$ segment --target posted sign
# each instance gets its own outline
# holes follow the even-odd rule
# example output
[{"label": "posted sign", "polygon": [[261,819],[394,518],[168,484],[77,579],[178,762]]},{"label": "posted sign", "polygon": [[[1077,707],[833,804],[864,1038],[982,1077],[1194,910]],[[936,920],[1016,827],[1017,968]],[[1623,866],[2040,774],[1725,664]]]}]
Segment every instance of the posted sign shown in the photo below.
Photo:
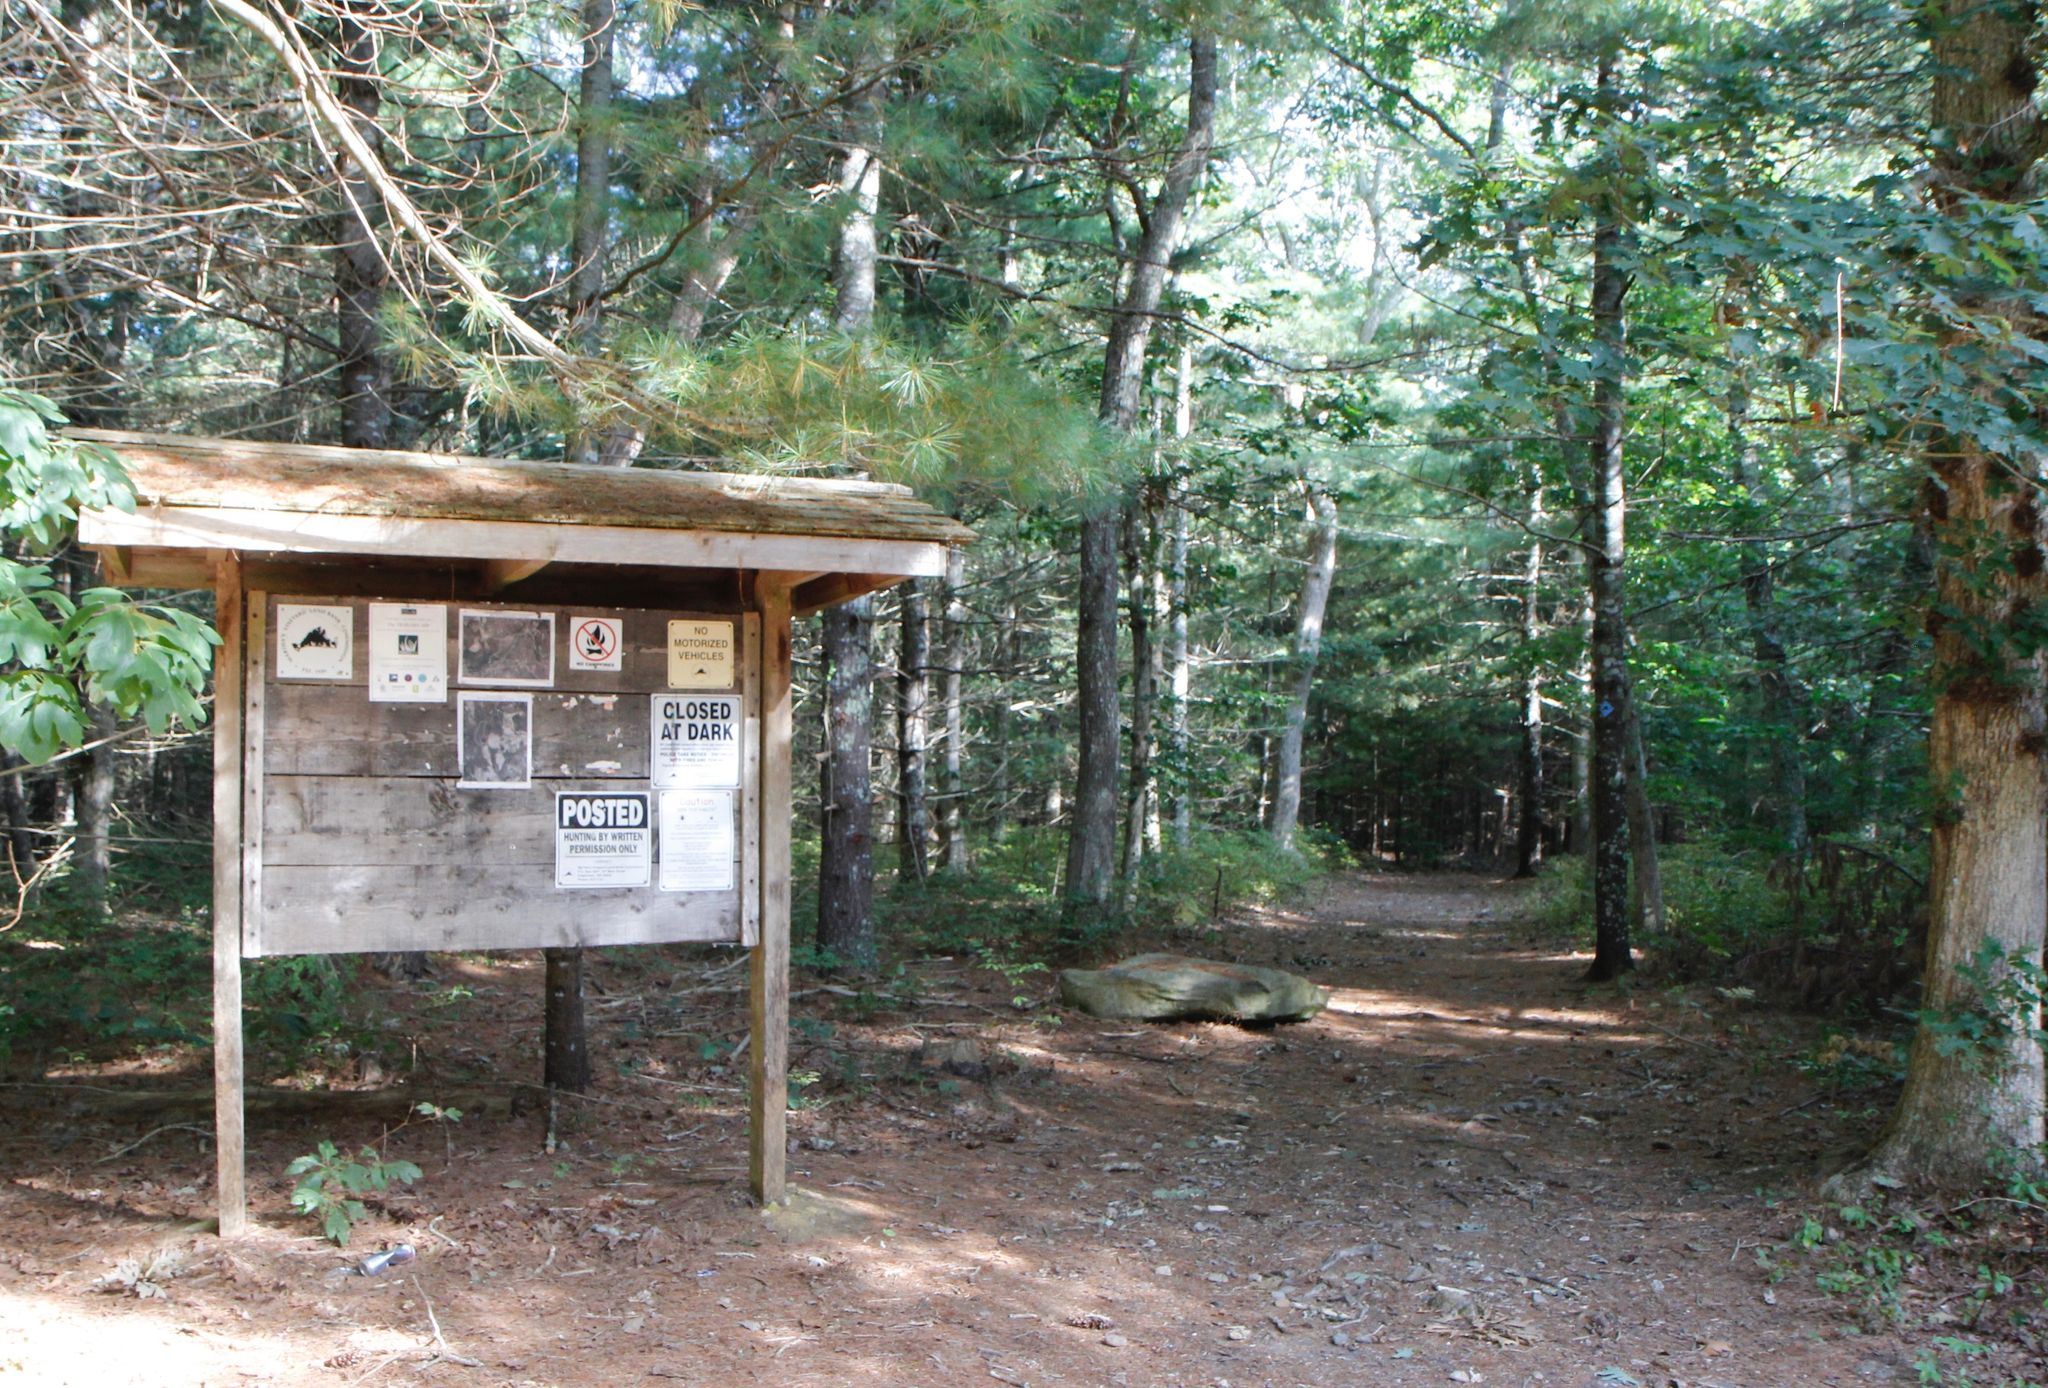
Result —
[{"label": "posted sign", "polygon": [[650,880],[654,827],[650,794],[643,792],[615,793],[556,792],[556,888],[646,887]]},{"label": "posted sign", "polygon": [[652,784],[658,789],[736,789],[740,782],[741,701],[737,695],[695,695],[653,694],[650,699],[650,760]]}]

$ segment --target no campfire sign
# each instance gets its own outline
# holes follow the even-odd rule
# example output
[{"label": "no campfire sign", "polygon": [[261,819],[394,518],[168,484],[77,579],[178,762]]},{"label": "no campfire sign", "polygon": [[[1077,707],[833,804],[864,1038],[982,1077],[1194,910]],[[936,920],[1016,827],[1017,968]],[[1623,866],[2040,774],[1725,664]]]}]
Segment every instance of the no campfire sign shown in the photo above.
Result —
[{"label": "no campfire sign", "polygon": [[573,670],[594,671],[621,671],[623,656],[622,622],[617,618],[583,617],[570,619],[569,668]]}]

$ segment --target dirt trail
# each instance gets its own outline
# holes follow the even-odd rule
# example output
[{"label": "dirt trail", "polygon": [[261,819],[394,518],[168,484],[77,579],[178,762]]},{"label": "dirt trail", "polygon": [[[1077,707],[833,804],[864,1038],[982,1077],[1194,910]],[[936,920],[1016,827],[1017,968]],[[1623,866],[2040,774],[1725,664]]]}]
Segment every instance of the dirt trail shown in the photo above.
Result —
[{"label": "dirt trail", "polygon": [[[1789,1024],[1719,996],[1588,993],[1581,958],[1533,945],[1513,927],[1517,889],[1479,876],[1341,878],[1305,910],[1261,913],[1231,926],[1222,953],[1307,973],[1333,988],[1331,1010],[1303,1026],[1040,1024],[1011,1009],[1002,979],[933,963],[919,986],[958,1005],[855,1020],[831,993],[800,1000],[797,1059],[823,1100],[792,1114],[797,1204],[765,1218],[743,1201],[744,1118],[735,1078],[702,1059],[699,1035],[732,1027],[739,997],[704,991],[659,1007],[668,963],[604,964],[595,1047],[607,1076],[554,1157],[539,1151],[539,1117],[470,1116],[449,1133],[411,1126],[386,1148],[427,1168],[419,1186],[381,1202],[355,1252],[407,1238],[422,1254],[403,1274],[358,1279],[286,1209],[285,1163],[320,1139],[376,1141],[377,1127],[282,1118],[256,1129],[250,1167],[259,1234],[226,1251],[180,1222],[206,1210],[210,1159],[193,1131],[169,1130],[108,1161],[156,1124],[102,1119],[52,1090],[0,1090],[15,1117],[0,1138],[0,1388],[13,1384],[838,1384],[1322,1385],[1330,1383],[1763,1386],[1911,1380],[1906,1350],[1884,1337],[1857,1336],[1803,1278],[1768,1286],[1752,1250],[1788,1228],[1770,1200],[1808,1190],[1815,1157],[1857,1134],[1826,1129],[1804,1076],[1780,1062]],[[535,965],[450,961],[475,996],[455,1008],[408,995],[393,1004],[421,1098],[483,1074],[524,1071],[537,1047]],[[118,1259],[186,1248],[190,1265],[148,1300],[90,1290]],[[996,1058],[987,1081],[920,1073],[912,1052],[933,1035],[980,1038]],[[74,1069],[50,1082],[134,1083],[138,1076]],[[183,1056],[181,1083],[201,1083],[203,1057]]]}]

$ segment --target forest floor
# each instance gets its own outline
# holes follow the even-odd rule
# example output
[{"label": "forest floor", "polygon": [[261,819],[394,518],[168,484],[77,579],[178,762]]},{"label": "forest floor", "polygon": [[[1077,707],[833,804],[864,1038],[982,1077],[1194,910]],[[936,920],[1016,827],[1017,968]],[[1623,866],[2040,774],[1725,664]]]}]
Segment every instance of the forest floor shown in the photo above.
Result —
[{"label": "forest floor", "polygon": [[[1482,1384],[1711,1387],[1931,1381],[1915,1368],[1945,1321],[1961,1341],[1970,1284],[1870,1260],[1851,1229],[1793,1245],[1822,1161],[1871,1136],[1885,1097],[1824,1091],[1795,1061],[1819,1044],[1818,1025],[1713,991],[1588,989],[1582,957],[1530,936],[1517,886],[1473,875],[1343,876],[1298,910],[1245,913],[1211,951],[1307,973],[1332,988],[1332,1007],[1313,1022],[1263,1031],[1218,1024],[1120,1025],[1049,1013],[1047,976],[1008,977],[958,960],[914,964],[915,1010],[798,985],[794,1066],[808,1082],[791,1117],[793,1205],[764,1214],[746,1201],[743,1069],[716,1042],[744,1035],[738,971],[715,956],[648,951],[593,960],[597,1091],[561,1112],[558,1151],[544,1152],[545,1110],[496,1103],[493,1077],[538,1067],[538,960],[445,958],[432,982],[383,997],[384,1059],[334,1064],[335,1087],[472,1107],[454,1125],[335,1109],[252,1109],[249,1173],[256,1232],[228,1246],[201,1231],[212,1175],[205,1120],[124,1091],[204,1093],[206,1053],[51,1064],[0,1092],[0,1385],[397,1384],[1160,1385]],[[378,1197],[344,1253],[289,1210],[285,1165],[326,1138],[418,1162],[419,1183]],[[986,1079],[921,1069],[917,1049],[932,1037],[977,1040],[992,1060]],[[1979,1385],[2012,1379],[2031,1346],[2005,1338],[1969,1367]],[[348,1275],[354,1259],[404,1239],[420,1256],[376,1278]]]}]

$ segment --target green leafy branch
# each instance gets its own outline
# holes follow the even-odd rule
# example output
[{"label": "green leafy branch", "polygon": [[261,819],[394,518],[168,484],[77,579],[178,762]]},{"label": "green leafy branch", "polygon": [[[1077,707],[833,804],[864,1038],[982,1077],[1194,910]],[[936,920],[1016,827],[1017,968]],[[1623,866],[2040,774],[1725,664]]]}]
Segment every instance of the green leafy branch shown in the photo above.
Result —
[{"label": "green leafy branch", "polygon": [[[0,747],[38,764],[84,742],[91,704],[105,707],[121,720],[141,719],[157,734],[177,723],[202,724],[207,716],[200,700],[219,638],[202,619],[172,607],[138,603],[116,588],[91,588],[73,598],[58,589],[46,564],[0,558]],[[115,457],[105,449],[51,433],[64,418],[52,402],[38,395],[0,387],[0,525],[32,552],[48,552],[67,536],[82,506],[132,508],[133,490]]]}]

